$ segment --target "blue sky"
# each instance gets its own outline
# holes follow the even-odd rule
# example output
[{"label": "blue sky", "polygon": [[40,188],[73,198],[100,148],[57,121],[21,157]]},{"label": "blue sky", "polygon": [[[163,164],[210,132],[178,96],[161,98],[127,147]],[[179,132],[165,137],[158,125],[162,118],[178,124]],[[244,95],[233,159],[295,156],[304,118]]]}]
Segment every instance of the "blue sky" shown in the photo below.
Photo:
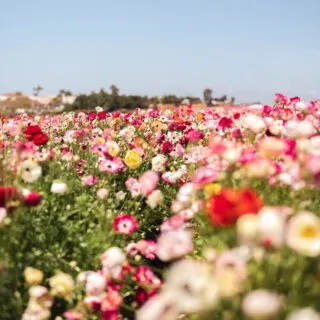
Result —
[{"label": "blue sky", "polygon": [[154,95],[170,94],[202,96],[203,87],[212,87],[216,96],[224,94],[234,95],[238,101],[270,101],[274,93],[279,91],[291,95],[299,95],[306,99],[320,98],[320,0],[129,0],[0,0],[0,93],[19,90],[29,94],[33,85],[40,84],[45,88],[43,94],[54,94],[61,88],[69,89],[76,93],[107,88],[114,83],[119,87],[121,92]]}]

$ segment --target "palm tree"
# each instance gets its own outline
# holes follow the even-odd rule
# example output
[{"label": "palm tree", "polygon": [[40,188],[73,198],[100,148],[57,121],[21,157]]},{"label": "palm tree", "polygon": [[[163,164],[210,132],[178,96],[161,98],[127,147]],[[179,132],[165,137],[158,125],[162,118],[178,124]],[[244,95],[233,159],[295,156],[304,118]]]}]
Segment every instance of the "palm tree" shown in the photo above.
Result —
[{"label": "palm tree", "polygon": [[44,88],[39,85],[38,85],[34,87],[33,86],[33,90],[34,96],[38,96],[40,92],[40,91],[44,90],[42,89]]}]

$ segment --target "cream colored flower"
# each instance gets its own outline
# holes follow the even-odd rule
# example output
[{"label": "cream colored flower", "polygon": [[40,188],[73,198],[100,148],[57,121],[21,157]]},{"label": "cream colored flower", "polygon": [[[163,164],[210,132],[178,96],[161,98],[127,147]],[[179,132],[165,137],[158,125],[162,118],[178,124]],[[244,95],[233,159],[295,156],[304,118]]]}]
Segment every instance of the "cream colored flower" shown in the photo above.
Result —
[{"label": "cream colored flower", "polygon": [[149,207],[153,209],[157,207],[157,205],[161,204],[164,200],[164,197],[161,191],[159,190],[154,190],[148,197],[146,202]]},{"label": "cream colored flower", "polygon": [[23,181],[28,183],[32,183],[36,181],[42,174],[42,168],[36,162],[29,160],[25,160],[21,165],[20,170],[20,174]]},{"label": "cream colored flower", "polygon": [[58,194],[65,194],[68,190],[68,188],[66,184],[67,183],[56,181],[52,183],[50,191],[53,193]]},{"label": "cream colored flower", "polygon": [[194,261],[186,259],[176,263],[169,269],[166,280],[166,286],[164,291],[172,293],[179,311],[183,313],[193,313],[213,309],[216,305],[219,299],[219,289],[215,278],[211,270],[208,265]]},{"label": "cream colored flower", "polygon": [[300,309],[289,314],[289,316],[285,319],[288,320],[320,320],[320,314],[314,309],[310,307],[308,308],[306,308]]},{"label": "cream colored flower", "polygon": [[24,273],[25,281],[30,285],[36,285],[40,284],[43,280],[43,278],[44,276],[42,271],[31,267],[27,267],[26,269],[25,267]]},{"label": "cream colored flower", "polygon": [[283,217],[280,212],[275,209],[271,207],[265,207],[260,211],[258,215],[259,221],[258,225],[260,241],[264,244],[267,244],[277,248],[283,245],[284,239],[285,221]]},{"label": "cream colored flower", "polygon": [[319,256],[320,252],[320,219],[311,212],[301,212],[291,218],[288,224],[287,232],[286,237],[286,244],[293,250],[304,256],[314,257]]},{"label": "cream colored flower", "polygon": [[255,319],[259,320],[272,319],[279,313],[283,305],[282,299],[279,295],[263,289],[253,291],[246,295],[242,302],[242,310],[246,317],[250,319]]},{"label": "cream colored flower", "polygon": [[49,283],[51,287],[51,291],[52,295],[57,296],[57,295],[69,300],[72,296],[74,288],[74,282],[71,276],[65,273],[59,272],[61,273],[58,273],[49,280]]},{"label": "cream colored flower", "polygon": [[251,214],[248,214],[241,216],[237,221],[236,227],[238,240],[240,244],[253,244],[256,242],[258,235],[258,219],[257,215]]}]

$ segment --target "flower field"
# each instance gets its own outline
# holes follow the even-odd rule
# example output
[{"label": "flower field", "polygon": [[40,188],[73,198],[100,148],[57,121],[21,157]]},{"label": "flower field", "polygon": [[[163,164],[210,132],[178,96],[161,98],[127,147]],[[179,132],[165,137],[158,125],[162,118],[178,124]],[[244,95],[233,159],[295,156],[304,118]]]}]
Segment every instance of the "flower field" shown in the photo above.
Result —
[{"label": "flower field", "polygon": [[320,101],[305,102],[296,97],[290,98],[276,93],[274,105],[258,105],[194,110],[191,105],[166,110],[156,109],[136,110],[130,113],[107,113],[97,106],[96,112],[33,116],[23,115],[0,119],[0,319],[54,320],[109,320],[126,319],[149,320],[200,319],[211,320],[255,319],[320,320]]}]

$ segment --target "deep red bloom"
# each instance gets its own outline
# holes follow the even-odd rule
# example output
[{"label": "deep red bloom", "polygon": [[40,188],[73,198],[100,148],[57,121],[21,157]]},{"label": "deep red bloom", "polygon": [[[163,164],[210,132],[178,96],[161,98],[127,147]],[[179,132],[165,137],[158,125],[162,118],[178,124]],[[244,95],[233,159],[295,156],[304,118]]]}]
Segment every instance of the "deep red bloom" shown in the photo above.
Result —
[{"label": "deep red bloom", "polygon": [[24,133],[25,137],[29,140],[33,140],[32,139],[34,135],[42,133],[42,132],[41,128],[37,125],[28,125],[24,131]]},{"label": "deep red bloom", "polygon": [[41,201],[42,199],[41,195],[36,192],[33,192],[24,197],[24,202],[26,206],[31,207],[37,206]]},{"label": "deep red bloom", "polygon": [[156,295],[157,295],[158,291],[157,289],[152,291],[148,292],[145,290],[141,288],[138,288],[135,294],[135,300],[140,308],[147,300],[148,300],[152,297]]},{"label": "deep red bloom", "polygon": [[43,133],[39,133],[35,135],[34,135],[32,139],[32,140],[34,143],[35,144],[39,146],[39,145],[43,145],[47,143],[49,139],[47,135],[48,134]]},{"label": "deep red bloom", "polygon": [[16,188],[15,187],[7,186],[0,186],[0,207],[6,207],[7,203],[11,201],[17,200],[18,196],[18,192]]},{"label": "deep red bloom", "polygon": [[222,129],[231,128],[233,124],[233,123],[232,119],[225,117],[224,117],[220,119],[218,123],[218,126],[222,128]]},{"label": "deep red bloom", "polygon": [[165,141],[162,145],[162,151],[167,154],[171,152],[171,150],[172,152],[174,147],[173,144],[171,142],[167,141]]},{"label": "deep red bloom", "polygon": [[241,189],[237,190],[233,189],[223,189],[219,194],[215,195],[207,201],[206,210],[213,224],[217,226],[224,227],[234,224],[238,218],[245,214],[254,214],[258,212],[263,206],[263,202],[261,198],[256,194],[256,192],[250,189]]},{"label": "deep red bloom", "polygon": [[88,114],[88,120],[92,121],[96,119],[97,115],[96,113],[92,112]]},{"label": "deep red bloom", "polygon": [[98,113],[98,119],[101,120],[105,120],[106,118],[107,113],[104,111],[102,111]]},{"label": "deep red bloom", "polygon": [[240,112],[239,114],[238,112],[234,114],[233,117],[235,120],[236,120],[240,118]]}]

